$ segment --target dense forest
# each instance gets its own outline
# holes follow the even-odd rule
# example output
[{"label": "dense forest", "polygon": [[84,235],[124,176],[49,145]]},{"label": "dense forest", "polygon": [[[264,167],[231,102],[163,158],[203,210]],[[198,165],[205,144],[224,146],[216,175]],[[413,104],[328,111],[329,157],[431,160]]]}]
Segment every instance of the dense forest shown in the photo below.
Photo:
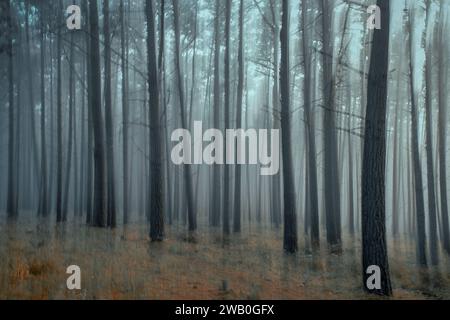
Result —
[{"label": "dense forest", "polygon": [[[450,298],[450,246],[448,197],[448,124],[450,47],[444,36],[450,31],[450,2],[430,0],[141,0],[0,0],[0,298],[253,298],[368,298],[371,294],[404,298]],[[228,164],[238,150],[216,146],[217,136],[200,141],[200,152],[212,142],[214,158],[227,156],[226,164],[189,161],[182,164],[173,162],[177,129],[192,132],[199,130],[255,129],[260,133],[279,132],[279,153],[276,141],[259,143],[258,162]],[[79,265],[83,273],[83,290],[72,292],[64,289],[67,265]],[[269,175],[261,174],[266,167],[279,159],[279,170]],[[371,287],[372,271],[379,271],[379,283]],[[253,147],[249,133],[246,145],[249,149]],[[201,157],[194,146],[193,158]]]}]

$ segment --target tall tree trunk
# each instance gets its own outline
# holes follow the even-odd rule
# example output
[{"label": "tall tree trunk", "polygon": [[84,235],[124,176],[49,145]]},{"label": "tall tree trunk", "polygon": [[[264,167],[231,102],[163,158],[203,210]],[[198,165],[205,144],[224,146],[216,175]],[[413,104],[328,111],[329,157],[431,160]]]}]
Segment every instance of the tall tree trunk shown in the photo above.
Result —
[{"label": "tall tree trunk", "polygon": [[[273,26],[273,33],[272,37],[273,41],[273,61],[274,69],[273,76],[272,101],[272,106],[273,128],[280,130],[280,110],[279,106],[280,102],[279,85],[279,55],[280,45],[279,40],[280,28],[279,19],[278,0],[270,0],[270,8]],[[271,213],[273,218],[273,222],[277,229],[281,223],[281,174],[277,174],[272,177],[273,196],[272,194],[273,211]]]},{"label": "tall tree trunk", "polygon": [[[437,265],[439,260],[438,253],[437,224],[435,181],[434,173],[433,158],[432,117],[432,108],[433,104],[432,97],[432,52],[431,41],[429,47],[426,46],[425,78],[425,120],[426,142],[427,181],[429,225],[429,237],[430,261],[433,266]],[[428,28],[428,24],[431,23],[430,19],[431,11],[430,7],[431,3],[430,0],[427,0],[426,5],[427,15],[425,28]],[[426,35],[424,40],[426,44]]]},{"label": "tall tree trunk", "polygon": [[413,181],[415,193],[417,239],[418,243],[417,250],[417,256],[419,264],[425,267],[427,266],[426,247],[425,215],[423,188],[422,170],[420,161],[418,129],[418,109],[416,103],[416,97],[414,88],[415,84],[415,71],[413,67],[414,62],[413,55],[415,44],[413,44],[413,33],[411,25],[411,17],[412,13],[410,11],[410,15],[408,19],[407,26],[409,50],[409,81],[411,105],[411,147],[413,167]]},{"label": "tall tree trunk", "polygon": [[116,208],[115,193],[114,162],[114,131],[112,115],[112,107],[111,72],[111,46],[109,14],[109,0],[104,0],[103,7],[104,35],[105,49],[104,53],[105,73],[104,86],[105,108],[105,117],[107,164],[107,187],[108,191],[107,214],[108,219],[107,224],[112,228],[116,228]]},{"label": "tall tree trunk", "polygon": [[162,142],[160,119],[160,99],[158,85],[158,69],[156,57],[156,35],[154,17],[153,0],[146,0],[147,33],[148,79],[149,101],[150,105],[149,110],[150,134],[149,138],[150,144],[150,192],[150,237],[152,241],[162,241],[164,237],[164,220],[163,207],[164,203],[163,192],[163,181],[162,154],[161,140]]},{"label": "tall tree trunk", "polygon": [[91,50],[91,59],[92,113],[92,119],[94,143],[94,217],[93,221],[95,227],[105,227],[106,223],[106,212],[107,194],[105,186],[105,160],[104,129],[101,108],[101,82],[100,59],[99,36],[98,9],[96,0],[89,0],[89,18],[91,34],[90,44]]},{"label": "tall tree trunk", "polygon": [[[388,83],[387,79],[389,60],[390,12],[390,0],[377,0],[377,4],[381,10],[381,18],[382,28],[374,31],[367,91],[367,100],[364,143],[362,178],[362,230],[363,252],[362,260],[363,266],[363,284],[366,291],[381,295],[391,295],[392,291],[389,273],[389,268],[387,252],[385,222],[385,187],[386,137],[386,119],[387,89]],[[381,273],[381,289],[368,289],[367,280],[371,274],[367,272],[368,267],[373,265],[379,266]]]},{"label": "tall tree trunk", "polygon": [[[215,7],[214,48],[214,76],[213,93],[214,97],[213,102],[213,110],[214,118],[213,120],[214,128],[219,129],[220,127],[220,35],[219,31],[220,21],[220,12],[221,2],[220,0],[216,0]],[[221,174],[219,165],[214,164],[213,168],[212,197],[212,203],[211,226],[220,226],[221,204],[221,187],[220,178]]]},{"label": "tall tree trunk", "polygon": [[438,83],[439,87],[438,94],[439,107],[438,128],[439,169],[440,202],[442,230],[442,241],[443,247],[447,254],[450,255],[450,240],[448,208],[447,191],[447,172],[446,168],[447,164],[446,150],[447,134],[447,107],[448,105],[446,97],[447,87],[446,87],[448,76],[447,78],[446,68],[447,64],[444,65],[444,61],[448,55],[448,50],[444,44],[443,46],[444,40],[444,21],[443,17],[445,17],[444,10],[444,5],[442,1],[440,4],[440,13],[439,40],[441,44],[438,50]]},{"label": "tall tree trunk", "polygon": [[[33,77],[32,71],[31,52],[31,44],[29,23],[30,19],[29,13],[30,5],[30,0],[25,0],[25,6],[26,14],[25,12],[26,44],[26,56],[28,67],[27,73],[28,77],[28,96],[29,102],[29,121],[30,127],[28,128],[30,136],[29,136],[31,144],[31,150],[32,157],[30,157],[30,170],[32,170],[32,176],[28,177],[34,182],[33,185],[39,186],[39,178],[40,180],[39,171],[39,155],[38,153],[35,116],[34,94]],[[30,200],[34,202],[35,197],[30,195]],[[31,187],[31,183],[29,186]]]},{"label": "tall tree trunk", "polygon": [[[61,28],[58,28],[57,35],[57,120],[56,118],[57,126],[57,175],[56,180],[57,184],[56,195],[56,218],[57,222],[62,222],[63,218],[62,198],[63,194],[62,177],[62,164],[63,160],[62,155],[62,68],[61,63],[62,47],[62,35]],[[60,1],[58,8],[61,13],[62,11],[62,4]],[[58,15],[58,20],[62,20],[60,15]]]},{"label": "tall tree trunk", "polygon": [[332,10],[334,1],[326,0],[321,0],[320,9],[322,17],[322,41],[323,81],[322,85],[324,110],[323,116],[324,158],[324,188],[327,240],[328,244],[334,246],[340,246],[341,242],[340,221],[340,189],[338,169],[337,152],[336,124],[335,117],[335,83],[333,75],[333,62],[332,19]]},{"label": "tall tree trunk", "polygon": [[[225,82],[224,99],[225,103],[224,110],[225,130],[230,128],[230,98],[231,94],[230,83],[230,35],[231,13],[232,0],[226,0],[225,19],[225,46],[224,69]],[[223,233],[226,235],[230,233],[230,217],[229,217],[231,208],[230,183],[230,166],[227,164],[225,164],[224,169],[224,188],[223,199],[224,203],[222,227],[223,227]],[[226,148],[227,143],[225,143],[224,150],[224,157],[226,158],[228,153],[227,146]]]},{"label": "tall tree trunk", "polygon": [[392,235],[394,239],[398,237],[399,231],[399,220],[400,212],[398,203],[400,182],[399,184],[400,177],[399,162],[399,154],[398,156],[401,141],[401,137],[399,141],[399,135],[401,128],[399,125],[399,121],[400,105],[402,97],[401,94],[401,90],[402,86],[401,82],[402,78],[404,55],[404,50],[402,47],[400,57],[398,63],[398,68],[399,68],[396,81],[397,83],[396,93],[395,112],[393,127],[394,134],[393,143],[392,172],[393,176],[392,191],[393,196],[392,205]]},{"label": "tall tree trunk", "polygon": [[[244,21],[244,7],[243,0],[240,0],[239,11],[239,34],[238,57],[238,79],[237,96],[236,119],[236,128],[241,130],[242,124],[242,114],[243,112],[242,107],[243,101],[244,79],[244,54],[243,43]],[[241,232],[241,166],[238,164],[235,169],[235,179],[234,202],[234,208],[233,231],[236,232]],[[246,200],[250,202],[250,199]]]},{"label": "tall tree trunk", "polygon": [[46,137],[45,131],[46,129],[46,112],[45,89],[45,38],[44,21],[45,17],[42,12],[40,17],[41,47],[40,57],[41,77],[41,129],[41,180],[39,193],[40,193],[39,207],[38,211],[38,215],[47,216],[48,214],[48,204],[47,183],[48,179],[47,174],[47,160]]},{"label": "tall tree trunk", "polygon": [[120,9],[121,39],[121,61],[122,83],[122,97],[123,135],[123,223],[127,225],[129,216],[129,194],[130,196],[129,187],[129,162],[128,158],[129,148],[128,146],[129,142],[128,126],[129,118],[128,95],[128,74],[126,58],[127,55],[126,50],[125,19],[124,14],[125,16],[124,0],[120,0],[120,4],[119,11]]},{"label": "tall tree trunk", "polygon": [[[187,123],[184,95],[183,78],[180,59],[181,54],[180,43],[180,35],[179,12],[179,0],[173,0],[174,21],[175,37],[175,64],[178,92],[179,102],[180,108],[182,129],[187,129]],[[195,231],[197,228],[196,215],[194,211],[194,205],[192,187],[192,179],[191,168],[189,164],[185,164],[183,168],[185,189],[187,205],[188,219],[188,231]]]},{"label": "tall tree trunk", "polygon": [[289,57],[290,53],[289,37],[290,11],[290,0],[283,0],[282,5],[282,26],[280,35],[281,43],[280,87],[281,97],[281,121],[283,173],[284,199],[284,250],[289,253],[294,253],[298,250],[297,241],[296,197],[295,196],[294,175],[292,159],[292,155],[290,115],[290,61]]},{"label": "tall tree trunk", "polygon": [[70,43],[70,50],[68,62],[69,66],[69,86],[68,90],[69,94],[69,115],[68,138],[67,156],[66,162],[64,187],[63,210],[63,215],[62,219],[64,222],[67,221],[67,217],[69,208],[69,204],[70,196],[69,191],[71,175],[72,165],[73,134],[74,128],[74,111],[75,107],[74,76],[74,49],[73,34],[72,32]]},{"label": "tall tree trunk", "polygon": [[309,199],[307,199],[310,211],[305,213],[310,216],[311,234],[311,243],[313,247],[318,247],[320,242],[319,219],[318,194],[317,173],[315,130],[315,121],[314,112],[312,106],[311,92],[312,88],[312,69],[313,63],[312,59],[311,46],[308,27],[309,21],[307,12],[308,10],[308,4],[307,0],[302,0],[302,14],[301,18],[302,38],[302,45],[305,77],[303,89],[304,103],[304,113],[307,137],[308,159],[308,168],[307,173],[308,191]]},{"label": "tall tree trunk", "polygon": [[15,146],[14,109],[14,72],[13,49],[13,38],[12,15],[10,4],[10,0],[6,0],[2,5],[4,9],[4,14],[6,15],[7,29],[7,40],[8,40],[6,53],[8,57],[8,84],[9,82],[8,91],[9,102],[8,113],[8,183],[7,206],[7,212],[8,218],[17,218],[18,215],[17,204],[16,186],[18,177],[16,168],[17,168],[15,156]]}]

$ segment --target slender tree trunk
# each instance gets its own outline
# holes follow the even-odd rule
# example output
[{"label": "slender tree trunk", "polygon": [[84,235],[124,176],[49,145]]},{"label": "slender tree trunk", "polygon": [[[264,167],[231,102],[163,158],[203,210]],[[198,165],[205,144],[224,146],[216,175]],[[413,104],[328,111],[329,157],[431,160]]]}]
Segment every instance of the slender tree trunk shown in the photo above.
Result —
[{"label": "slender tree trunk", "polygon": [[[230,97],[231,93],[230,84],[230,35],[231,13],[232,0],[226,0],[225,19],[225,52],[224,63],[225,83],[224,98],[225,104],[224,111],[225,129],[230,128]],[[230,233],[230,217],[229,217],[231,209],[230,182],[230,174],[229,165],[226,164],[224,167],[224,191],[223,195],[224,199],[223,222],[222,220],[223,233],[226,235]],[[226,159],[228,151],[225,142],[224,151],[224,156]]]},{"label": "slender tree trunk", "polygon": [[[187,129],[186,109],[185,108],[184,97],[183,78],[180,60],[181,51],[180,46],[180,35],[179,12],[179,4],[178,0],[173,0],[174,19],[175,39],[175,66],[177,78],[178,93],[180,108],[182,129]],[[194,211],[194,205],[192,189],[192,179],[191,168],[189,164],[185,164],[183,168],[185,189],[186,195],[187,204],[188,220],[188,231],[195,231],[197,228],[196,215]]]},{"label": "slender tree trunk", "polygon": [[[436,201],[435,182],[433,160],[432,116],[432,78],[432,48],[428,48],[426,51],[425,74],[425,110],[426,108],[425,117],[426,145],[427,171],[428,210],[429,218],[429,235],[430,261],[433,266],[437,265],[439,261],[438,252],[437,225]],[[430,15],[430,2],[427,0],[427,15]]]},{"label": "slender tree trunk", "polygon": [[100,59],[99,36],[98,11],[97,1],[93,0],[89,0],[89,17],[91,36],[90,42],[91,50],[92,106],[92,118],[94,145],[94,226],[99,227],[106,227],[106,214],[107,192],[105,185],[106,177],[105,162],[104,129],[101,108],[101,82]]},{"label": "slender tree trunk", "polygon": [[41,52],[40,56],[41,78],[41,135],[41,172],[40,197],[39,204],[38,215],[47,216],[48,214],[48,204],[47,183],[48,179],[47,174],[47,161],[46,140],[46,136],[45,132],[46,128],[46,112],[45,89],[45,42],[44,17],[43,12],[40,17],[41,21],[40,23],[41,31]]},{"label": "slender tree trunk", "polygon": [[112,228],[116,228],[116,208],[115,193],[114,162],[114,131],[112,115],[112,107],[111,72],[111,46],[109,14],[109,0],[104,0],[103,5],[104,36],[105,48],[104,53],[105,73],[104,86],[105,108],[105,117],[107,164],[107,187],[108,191],[107,214],[108,219],[107,224]]},{"label": "slender tree trunk", "polygon": [[313,63],[312,59],[311,46],[308,27],[309,21],[307,12],[308,10],[308,4],[307,0],[302,0],[302,14],[301,18],[302,38],[303,39],[302,44],[305,79],[303,88],[304,102],[304,113],[307,137],[308,159],[307,181],[309,190],[308,195],[309,195],[308,204],[310,211],[305,213],[310,216],[311,232],[311,243],[313,247],[318,247],[320,242],[319,219],[318,194],[317,173],[315,130],[315,121],[314,112],[312,108],[312,101],[311,97],[312,85],[312,69]]},{"label": "slender tree trunk", "polygon": [[69,204],[70,196],[69,191],[71,175],[72,165],[73,134],[74,128],[74,110],[75,106],[74,77],[74,49],[73,34],[71,34],[70,47],[69,61],[68,62],[70,71],[69,72],[69,115],[68,138],[67,156],[66,162],[64,187],[63,210],[63,215],[62,219],[64,222],[67,221],[67,217],[69,208]]},{"label": "slender tree trunk", "polygon": [[[219,129],[220,127],[220,64],[220,35],[219,31],[220,19],[220,12],[221,2],[220,0],[216,0],[215,7],[215,24],[214,31],[215,35],[214,46],[214,82],[213,94],[214,96],[213,105],[214,121],[213,119],[214,128]],[[212,217],[211,226],[220,226],[221,204],[221,199],[220,166],[216,164],[213,167],[212,203]]]},{"label": "slender tree trunk", "polygon": [[297,230],[296,207],[294,180],[294,174],[292,160],[290,105],[290,64],[289,60],[290,50],[289,41],[290,31],[289,33],[290,15],[289,8],[290,4],[290,0],[283,0],[282,5],[282,19],[281,40],[281,59],[280,74],[281,108],[282,153],[283,167],[284,203],[284,250],[289,253],[294,253],[298,250],[297,243]]},{"label": "slender tree trunk", "polygon": [[411,139],[413,170],[413,181],[415,192],[417,239],[418,243],[417,250],[417,256],[419,264],[424,267],[427,267],[426,246],[425,215],[423,188],[422,170],[420,161],[418,129],[418,109],[416,105],[416,98],[414,89],[415,81],[415,71],[413,67],[414,62],[413,57],[414,44],[413,43],[413,34],[411,26],[411,16],[409,16],[407,24],[409,51],[409,81],[411,105]]},{"label": "slender tree trunk", "polygon": [[[244,79],[244,56],[243,43],[244,21],[244,7],[243,0],[240,0],[239,11],[239,34],[238,57],[238,84],[237,93],[236,124],[237,129],[241,129],[242,125],[242,114],[243,112],[242,107],[243,101]],[[237,165],[235,169],[235,179],[234,202],[234,208],[233,231],[236,232],[241,232],[241,166]],[[250,199],[246,200],[250,202]]]},{"label": "slender tree trunk", "polygon": [[128,224],[129,208],[129,162],[128,157],[129,149],[128,145],[129,141],[128,126],[129,118],[128,95],[128,74],[126,58],[126,50],[125,21],[124,14],[125,16],[124,0],[120,0],[120,4],[119,11],[120,9],[121,39],[121,60],[122,82],[122,101],[123,133],[123,223]]},{"label": "slender tree trunk", "polygon": [[6,16],[7,28],[7,51],[6,51],[8,58],[8,84],[9,82],[8,91],[9,102],[8,113],[8,183],[7,206],[7,212],[8,218],[17,218],[18,214],[17,205],[17,197],[16,193],[17,175],[16,164],[17,160],[14,155],[15,150],[14,105],[14,72],[13,49],[13,41],[12,14],[9,0],[2,4]]},{"label": "slender tree trunk", "polygon": [[[34,181],[34,185],[39,186],[39,178],[40,180],[39,171],[38,171],[40,167],[39,162],[39,157],[37,143],[37,136],[35,116],[34,95],[33,77],[31,65],[31,52],[29,20],[29,14],[30,0],[25,1],[26,12],[25,16],[26,40],[26,55],[27,63],[29,67],[27,71],[28,79],[28,96],[30,109],[29,110],[29,114],[30,128],[28,128],[30,131],[30,139],[32,150],[31,148],[32,157],[30,157],[30,170],[32,167],[33,177],[30,176],[31,181]],[[30,197],[30,201],[34,201],[35,197]]]},{"label": "slender tree trunk", "polygon": [[[62,195],[63,197],[62,174],[62,164],[63,160],[62,155],[62,68],[61,63],[62,47],[62,39],[61,28],[58,28],[57,35],[57,120],[56,118],[57,126],[57,174],[56,181],[57,179],[56,200],[56,219],[58,223],[63,221]],[[60,1],[58,9],[62,12],[62,4]],[[58,20],[63,19],[61,19],[60,15]]]},{"label": "slender tree trunk", "polygon": [[[278,0],[270,0],[270,7],[273,25],[273,33],[272,37],[273,41],[273,61],[274,69],[273,76],[272,101],[273,128],[280,130],[280,110],[279,105],[280,105],[279,82],[279,61],[280,41],[279,36],[280,32],[278,3]],[[272,199],[273,207],[272,214],[275,227],[278,228],[281,223],[281,174],[277,174],[272,177],[273,194]]]}]

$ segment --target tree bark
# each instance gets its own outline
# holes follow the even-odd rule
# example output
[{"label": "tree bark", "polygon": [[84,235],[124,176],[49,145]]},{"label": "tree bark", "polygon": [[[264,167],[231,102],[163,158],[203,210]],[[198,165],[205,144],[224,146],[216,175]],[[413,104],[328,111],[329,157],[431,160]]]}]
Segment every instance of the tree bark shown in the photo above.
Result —
[{"label": "tree bark", "polygon": [[150,197],[150,237],[152,241],[162,241],[164,237],[164,220],[163,207],[164,203],[163,192],[163,178],[161,136],[161,132],[162,128],[160,124],[160,98],[158,86],[158,68],[156,58],[156,45],[155,47],[156,38],[153,3],[153,0],[146,0],[147,34],[148,76],[149,104],[150,103],[149,109],[150,133],[149,139],[150,143]]},{"label": "tree bark", "polygon": [[294,174],[292,160],[290,114],[290,61],[289,57],[290,53],[289,38],[289,34],[290,14],[289,10],[290,0],[283,0],[282,5],[282,26],[280,35],[281,43],[280,87],[281,95],[281,118],[282,150],[283,172],[284,200],[284,250],[288,253],[294,253],[298,250],[297,241],[296,199],[295,195]]},{"label": "tree bark", "polygon": [[128,225],[129,213],[129,159],[128,155],[129,151],[129,137],[128,126],[129,118],[128,95],[128,74],[126,58],[127,57],[126,50],[125,19],[124,14],[125,16],[124,0],[120,0],[120,4],[119,8],[120,12],[121,36],[121,61],[122,83],[122,114],[123,120],[122,122],[123,126],[122,131],[123,129],[123,223]]},{"label": "tree bark", "polygon": [[[374,30],[367,91],[367,100],[364,143],[362,177],[362,231],[363,253],[362,259],[363,269],[363,285],[366,291],[376,294],[390,296],[392,293],[387,252],[385,222],[385,188],[386,138],[386,119],[387,89],[388,83],[387,79],[389,60],[390,12],[390,0],[377,0],[377,4],[381,10],[381,18],[382,28]],[[379,266],[381,273],[381,288],[369,290],[366,283],[370,275],[367,271],[368,267],[374,265]]]},{"label": "tree bark", "polygon": [[324,190],[326,223],[326,233],[328,245],[339,247],[341,243],[340,210],[340,189],[338,169],[336,128],[335,113],[335,83],[333,75],[333,59],[332,22],[332,10],[334,1],[326,0],[321,0],[320,9],[322,17],[322,53],[323,81],[322,85],[324,110],[323,116],[324,158]]},{"label": "tree bark", "polygon": [[108,195],[107,210],[107,225],[112,228],[116,228],[116,211],[115,188],[115,184],[114,171],[115,167],[114,154],[114,129],[112,115],[112,102],[111,97],[112,93],[111,86],[111,41],[110,30],[109,0],[104,0],[103,6],[104,36],[105,49],[104,52],[105,73],[104,86],[105,108],[105,117],[107,164],[107,191]]},{"label": "tree bark", "polygon": [[16,188],[17,180],[17,168],[15,156],[15,145],[14,108],[14,72],[13,49],[13,38],[12,15],[10,4],[10,0],[6,0],[2,5],[4,8],[4,14],[6,15],[7,31],[7,45],[6,52],[8,59],[8,96],[9,100],[8,115],[8,183],[7,206],[7,216],[14,219],[18,216]]},{"label": "tree bark", "polygon": [[90,44],[91,48],[91,76],[92,80],[91,84],[92,88],[92,119],[94,143],[94,226],[99,227],[106,227],[106,212],[107,194],[105,186],[106,177],[105,162],[104,129],[101,108],[101,81],[100,60],[99,37],[98,9],[96,0],[89,0],[89,18],[91,34]]},{"label": "tree bark", "polygon": [[[236,119],[236,126],[239,130],[242,126],[242,112],[243,114],[242,105],[243,101],[244,79],[244,56],[243,43],[244,21],[244,7],[243,0],[240,0],[239,9],[239,34],[238,57],[238,79],[237,96]],[[235,179],[234,202],[234,208],[233,231],[236,232],[241,232],[241,166],[237,165],[235,169]],[[251,201],[248,198],[247,201]]]}]

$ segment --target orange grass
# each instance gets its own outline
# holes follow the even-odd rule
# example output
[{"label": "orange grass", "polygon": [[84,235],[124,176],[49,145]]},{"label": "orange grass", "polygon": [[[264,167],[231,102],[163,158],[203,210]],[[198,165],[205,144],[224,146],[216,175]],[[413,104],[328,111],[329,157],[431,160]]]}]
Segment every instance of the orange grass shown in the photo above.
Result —
[{"label": "orange grass", "polygon": [[[343,254],[329,254],[323,244],[320,253],[312,255],[303,249],[296,255],[290,256],[283,254],[281,230],[257,229],[231,238],[226,244],[222,243],[219,230],[209,232],[200,230],[195,236],[195,241],[188,241],[182,227],[168,228],[166,241],[159,243],[151,243],[148,238],[146,225],[135,225],[113,231],[91,228],[73,223],[62,227],[11,227],[1,224],[0,243],[0,299],[372,299],[376,298],[365,294],[361,289],[359,240],[345,239]],[[389,247],[392,280],[395,299],[427,299],[450,298],[450,271],[448,259],[444,256],[440,269],[435,269],[423,275],[415,266],[414,243],[404,240]],[[80,266],[82,274],[82,290],[69,291],[66,287],[66,267],[73,264]],[[301,241],[300,248],[305,248],[305,244]]]}]

